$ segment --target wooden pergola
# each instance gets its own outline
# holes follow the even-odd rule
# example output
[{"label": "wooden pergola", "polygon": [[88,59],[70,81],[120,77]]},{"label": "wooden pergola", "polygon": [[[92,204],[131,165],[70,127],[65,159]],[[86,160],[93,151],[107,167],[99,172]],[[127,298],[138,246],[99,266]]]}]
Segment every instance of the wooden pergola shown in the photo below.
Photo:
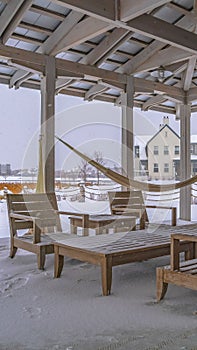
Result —
[{"label": "wooden pergola", "polygon": [[[41,99],[42,131],[44,138],[45,182],[47,191],[54,191],[54,129],[55,95],[59,93],[81,97],[86,100],[100,100],[117,104],[122,108],[122,165],[128,176],[133,177],[133,107],[137,107],[144,111],[153,110],[174,114],[180,120],[181,140],[181,179],[190,178],[190,121],[191,113],[197,111],[197,73],[196,69],[197,41],[197,2],[193,0],[140,0],[136,1],[122,0],[1,0],[0,5],[0,83],[8,84],[10,88],[24,87],[41,90]],[[190,186],[181,189],[181,196],[180,217],[187,220],[191,219]]]}]

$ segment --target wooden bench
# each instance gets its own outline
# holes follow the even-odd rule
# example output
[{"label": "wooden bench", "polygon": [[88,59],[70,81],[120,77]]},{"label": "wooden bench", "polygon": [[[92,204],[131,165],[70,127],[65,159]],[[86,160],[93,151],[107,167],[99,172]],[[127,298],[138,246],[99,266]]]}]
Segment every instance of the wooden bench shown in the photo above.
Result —
[{"label": "wooden bench", "polygon": [[[145,260],[171,254],[170,253],[170,242],[169,227],[166,225],[162,225],[166,227],[159,227],[152,232],[148,229],[124,233],[120,233],[86,237],[79,237],[75,240],[72,239],[60,242],[56,241],[54,244],[55,259],[54,264],[54,277],[60,277],[64,263],[64,256],[101,266],[102,293],[105,296],[109,295],[111,291],[112,277],[112,267],[133,262]],[[180,244],[180,251],[185,251],[188,255],[188,251],[192,247],[185,242]]]},{"label": "wooden bench", "polygon": [[[197,254],[197,235],[191,234],[178,233],[171,235],[171,257],[170,266],[161,267],[157,268],[156,274],[157,282],[156,281],[157,289],[157,300],[159,301],[164,298],[167,291],[167,288],[169,283],[188,288],[195,290],[197,290],[197,258],[196,260]],[[185,243],[190,244],[190,249],[187,255],[187,261],[180,262],[180,246]]]},{"label": "wooden bench", "polygon": [[46,254],[49,254],[54,252],[53,242],[57,239],[65,239],[70,234],[63,233],[60,220],[60,214],[65,215],[70,215],[72,214],[79,215],[83,218],[84,214],[77,213],[58,211],[58,208],[55,193],[37,193],[33,194],[7,194],[7,202],[10,231],[10,257],[14,258],[18,248],[26,250],[36,254],[38,267],[40,269],[44,268]]},{"label": "wooden bench", "polygon": [[145,222],[149,222],[148,218],[147,211],[146,209],[150,208],[151,209],[160,209],[171,210],[172,212],[171,224],[172,226],[176,226],[177,222],[177,208],[173,206],[169,206],[145,205],[143,196],[142,191],[138,190],[131,190],[129,191],[114,191],[108,192],[109,199],[110,203],[110,209],[112,214],[135,215],[140,221],[140,229],[144,229],[145,227]]},{"label": "wooden bench", "polygon": [[79,227],[88,229],[87,230],[87,235],[89,229],[94,229],[96,232],[96,234],[102,234],[103,232],[108,233],[109,229],[113,229],[114,232],[123,231],[135,230],[136,224],[136,222],[135,217],[131,217],[120,215],[107,215],[103,214],[105,215],[87,215],[85,224],[83,221],[83,218],[78,216],[72,216],[68,219],[70,219],[71,234],[77,234],[77,228]]}]

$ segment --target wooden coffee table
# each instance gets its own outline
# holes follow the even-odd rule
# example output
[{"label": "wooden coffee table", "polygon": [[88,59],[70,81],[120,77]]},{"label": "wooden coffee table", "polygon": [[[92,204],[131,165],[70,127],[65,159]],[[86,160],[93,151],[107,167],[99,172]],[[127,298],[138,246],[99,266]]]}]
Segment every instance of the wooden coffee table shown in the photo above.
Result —
[{"label": "wooden coffee table", "polygon": [[[89,215],[87,220],[86,223],[87,229],[95,229],[96,233],[97,234],[101,234],[105,231],[107,234],[109,231],[109,229],[113,229],[114,232],[135,230],[136,226],[136,216],[131,216],[133,215],[128,216],[122,215],[111,215],[101,214],[99,215]],[[76,234],[77,234],[77,227],[84,228],[84,225],[82,217],[76,216],[71,216],[70,218],[69,216],[71,228],[71,233]]]},{"label": "wooden coffee table", "polygon": [[[60,277],[64,263],[64,256],[101,266],[102,291],[104,296],[110,295],[112,280],[112,267],[133,262],[145,260],[171,254],[170,253],[170,235],[169,228],[163,229],[159,228],[154,232],[149,232],[146,228],[145,230],[133,231],[126,233],[121,233],[105,234],[97,236],[81,237],[63,241],[54,242],[54,251],[55,255],[54,268],[54,277]],[[180,250],[185,252],[189,249],[188,244],[181,244]]]}]

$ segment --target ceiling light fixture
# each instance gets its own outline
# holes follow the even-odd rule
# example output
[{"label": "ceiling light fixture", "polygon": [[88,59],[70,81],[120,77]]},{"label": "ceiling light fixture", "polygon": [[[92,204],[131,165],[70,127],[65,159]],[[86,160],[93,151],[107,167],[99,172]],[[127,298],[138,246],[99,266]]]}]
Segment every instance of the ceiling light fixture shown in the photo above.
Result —
[{"label": "ceiling light fixture", "polygon": [[165,79],[172,75],[172,72],[168,71],[162,66],[159,66],[161,67],[157,67],[159,68],[151,72],[151,76],[155,77],[155,79],[156,77],[158,81],[162,83]]}]

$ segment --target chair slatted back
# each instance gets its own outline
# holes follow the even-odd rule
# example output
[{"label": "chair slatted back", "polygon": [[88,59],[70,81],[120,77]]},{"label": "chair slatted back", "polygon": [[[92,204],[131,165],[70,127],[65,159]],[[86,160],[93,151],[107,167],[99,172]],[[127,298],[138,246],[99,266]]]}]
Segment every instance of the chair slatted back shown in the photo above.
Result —
[{"label": "chair slatted back", "polygon": [[131,214],[129,215],[134,215],[139,218],[140,218],[141,222],[140,226],[143,228],[145,227],[145,221],[148,221],[148,219],[143,196],[142,191],[138,190],[132,190],[128,191],[112,191],[108,192],[111,214],[114,215],[128,215],[129,212]]},{"label": "chair slatted back", "polygon": [[32,222],[14,219],[10,217],[10,213],[20,214],[28,217],[29,216],[39,219],[39,225],[41,229],[46,229],[47,232],[54,232],[56,231],[61,232],[62,230],[59,216],[57,212],[58,208],[55,193],[37,193],[33,194],[7,194],[7,198],[8,214],[9,218],[10,228],[15,236],[17,230],[23,229],[32,228]]}]

